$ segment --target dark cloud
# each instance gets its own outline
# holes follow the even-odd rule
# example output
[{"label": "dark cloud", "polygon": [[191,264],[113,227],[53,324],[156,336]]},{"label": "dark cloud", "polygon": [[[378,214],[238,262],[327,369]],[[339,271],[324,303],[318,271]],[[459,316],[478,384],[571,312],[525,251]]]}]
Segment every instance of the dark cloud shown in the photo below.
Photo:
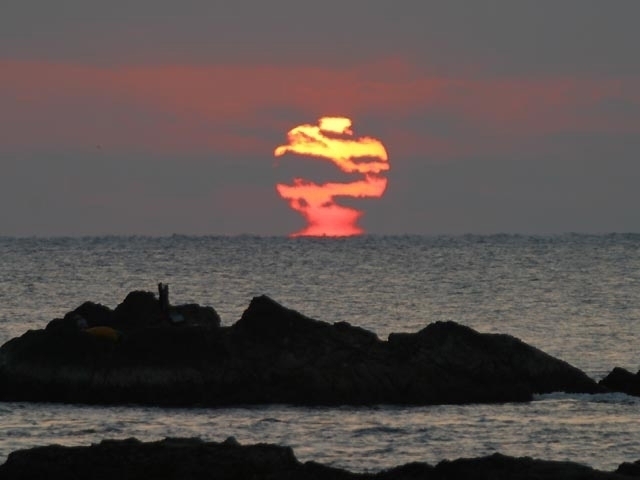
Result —
[{"label": "dark cloud", "polygon": [[389,190],[376,208],[370,208],[363,222],[372,231],[391,233],[408,224],[412,233],[495,233],[632,232],[640,230],[640,217],[635,206],[640,202],[637,181],[640,176],[640,165],[636,155],[640,150],[640,138],[636,135],[624,136],[564,134],[538,139],[535,152],[522,145],[521,153],[483,158],[465,158],[443,163],[424,159],[396,160],[394,170],[389,173]]}]

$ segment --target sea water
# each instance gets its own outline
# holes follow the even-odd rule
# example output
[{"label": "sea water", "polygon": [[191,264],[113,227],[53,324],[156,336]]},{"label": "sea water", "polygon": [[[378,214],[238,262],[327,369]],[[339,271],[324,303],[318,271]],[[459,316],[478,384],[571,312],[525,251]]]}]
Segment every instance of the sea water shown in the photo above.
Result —
[{"label": "sea water", "polygon": [[[508,333],[576,366],[598,381],[616,365],[635,371],[640,367],[640,235],[626,234],[594,235],[571,234],[555,236],[364,236],[352,238],[216,237],[173,237],[0,238],[0,343],[38,327],[89,300],[114,308],[131,290],[156,290],[158,282],[169,283],[171,303],[196,303],[213,306],[228,326],[237,320],[254,296],[264,294],[308,316],[329,322],[345,321],[372,330],[383,340],[392,332],[414,332],[436,320],[453,320],[483,332]],[[640,399],[620,394],[572,395],[560,393],[537,397],[533,402],[522,404],[413,407],[392,406],[315,408],[280,405],[245,408],[173,409],[132,406],[105,407],[0,402],[0,462],[14,449],[46,444],[85,445],[107,438],[161,439],[167,436],[186,436],[221,441],[231,435],[242,443],[268,442],[292,446],[298,458],[360,471],[381,469],[412,461],[436,461],[498,453],[580,462],[602,469],[614,469],[620,462],[640,459]]]}]

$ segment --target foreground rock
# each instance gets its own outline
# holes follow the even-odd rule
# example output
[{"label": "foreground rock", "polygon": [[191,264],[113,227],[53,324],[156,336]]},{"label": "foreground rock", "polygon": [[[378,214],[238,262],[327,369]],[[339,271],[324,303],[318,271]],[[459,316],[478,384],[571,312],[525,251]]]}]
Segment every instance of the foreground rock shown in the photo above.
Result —
[{"label": "foreground rock", "polygon": [[615,367],[608,375],[599,382],[600,385],[612,391],[620,392],[635,396],[640,396],[640,371],[634,374],[623,368],[619,367]]},{"label": "foreground rock", "polygon": [[301,463],[296,458],[291,448],[266,444],[241,446],[231,438],[222,443],[204,442],[198,439],[167,439],[157,442],[143,443],[134,439],[117,441],[105,441],[89,447],[71,447],[51,446],[13,452],[5,464],[0,466],[0,477],[7,480],[52,479],[117,479],[121,480],[150,478],[157,479],[272,479],[338,480],[355,479],[399,480],[406,479],[510,479],[627,479],[638,473],[637,464],[624,464],[615,472],[602,472],[573,462],[559,462],[509,457],[498,454],[481,458],[444,461],[434,467],[424,463],[413,463],[376,473],[358,474],[312,462]]},{"label": "foreground rock", "polygon": [[375,334],[344,322],[331,324],[311,319],[284,307],[265,296],[254,298],[240,320],[231,327],[220,327],[215,311],[192,305],[181,310],[179,323],[160,321],[153,295],[137,292],[113,312],[105,307],[86,304],[60,320],[53,320],[45,330],[30,331],[0,347],[0,400],[56,401],[94,403],[133,403],[188,405],[218,405],[272,403],[317,404],[427,404],[526,401],[534,394],[558,391],[592,393],[603,389],[581,371],[509,335],[482,334],[453,322],[437,322],[416,333],[390,334],[388,341],[381,341]]}]

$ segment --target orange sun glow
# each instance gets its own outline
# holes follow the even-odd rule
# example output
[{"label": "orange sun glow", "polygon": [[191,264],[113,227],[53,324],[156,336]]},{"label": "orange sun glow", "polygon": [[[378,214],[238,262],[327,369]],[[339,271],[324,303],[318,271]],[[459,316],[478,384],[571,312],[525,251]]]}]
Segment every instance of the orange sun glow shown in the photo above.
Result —
[{"label": "orange sun glow", "polygon": [[386,189],[387,179],[381,174],[389,169],[388,156],[385,148],[379,140],[369,137],[353,138],[352,121],[347,117],[324,117],[319,119],[318,125],[303,124],[290,130],[287,135],[288,143],[275,149],[274,156],[279,157],[287,153],[299,154],[333,162],[343,172],[363,175],[364,178],[348,183],[337,183],[329,182],[320,185],[300,178],[295,178],[292,185],[276,184],[277,191],[282,198],[288,201],[292,209],[301,213],[307,221],[306,227],[290,236],[349,236],[365,233],[357,223],[363,212],[356,209],[339,205],[335,201],[335,197],[368,198],[380,198]]}]

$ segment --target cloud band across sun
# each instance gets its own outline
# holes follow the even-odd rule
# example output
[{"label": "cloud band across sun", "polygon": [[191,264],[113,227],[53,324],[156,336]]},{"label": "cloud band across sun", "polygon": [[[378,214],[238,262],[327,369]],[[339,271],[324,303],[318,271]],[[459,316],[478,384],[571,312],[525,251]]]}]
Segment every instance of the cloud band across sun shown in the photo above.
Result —
[{"label": "cloud band across sun", "polygon": [[288,202],[292,209],[302,214],[307,222],[306,227],[291,236],[350,236],[365,233],[357,223],[363,212],[354,208],[338,205],[335,199],[339,197],[364,198],[379,198],[384,194],[388,180],[381,174],[389,169],[388,155],[384,146],[379,140],[369,137],[353,137],[352,121],[345,117],[321,117],[317,125],[305,124],[293,128],[287,133],[288,144],[277,147],[273,153],[277,157],[290,153],[331,161],[344,173],[363,175],[363,178],[347,183],[330,182],[319,184],[296,177],[291,185],[277,183],[276,188],[279,195]]}]

